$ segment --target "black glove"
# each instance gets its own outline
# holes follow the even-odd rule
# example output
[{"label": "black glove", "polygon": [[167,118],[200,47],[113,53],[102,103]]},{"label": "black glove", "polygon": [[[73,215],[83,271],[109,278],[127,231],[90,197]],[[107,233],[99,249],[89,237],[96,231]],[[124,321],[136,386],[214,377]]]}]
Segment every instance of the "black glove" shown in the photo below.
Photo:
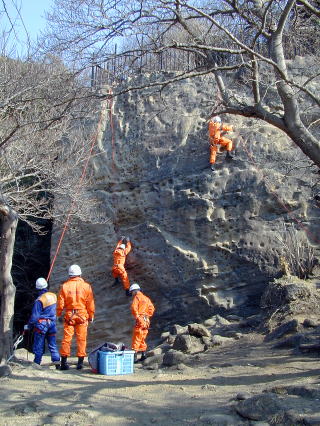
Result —
[{"label": "black glove", "polygon": [[63,317],[61,316],[59,317],[58,318],[58,322],[61,323],[63,322]]}]

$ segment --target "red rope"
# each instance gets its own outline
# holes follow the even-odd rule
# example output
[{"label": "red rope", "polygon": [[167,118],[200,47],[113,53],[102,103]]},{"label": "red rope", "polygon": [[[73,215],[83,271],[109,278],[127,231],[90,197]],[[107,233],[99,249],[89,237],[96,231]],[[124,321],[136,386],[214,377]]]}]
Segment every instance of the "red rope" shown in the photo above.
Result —
[{"label": "red rope", "polygon": [[[62,242],[70,222],[73,209],[76,201],[74,199],[67,215],[66,221],[59,239],[55,254],[51,263],[48,275],[46,280],[48,281],[50,277],[57,257],[61,247]],[[92,136],[92,140],[88,156],[85,162],[81,176],[78,183],[78,190],[80,190],[84,177],[85,177],[89,162],[92,155],[93,150],[97,140],[98,134],[100,130],[102,122],[102,111],[101,111],[96,133]],[[76,193],[77,195],[77,190]]]},{"label": "red rope", "polygon": [[[110,94],[109,101],[109,113],[110,127],[111,133],[112,153],[112,167],[114,173],[116,171],[115,160],[115,132],[113,118],[113,105],[112,90],[110,87],[109,92],[109,96]],[[113,221],[115,232],[118,232],[119,228],[116,218],[114,217]],[[112,194],[112,199],[113,203],[115,202],[115,198]]]}]

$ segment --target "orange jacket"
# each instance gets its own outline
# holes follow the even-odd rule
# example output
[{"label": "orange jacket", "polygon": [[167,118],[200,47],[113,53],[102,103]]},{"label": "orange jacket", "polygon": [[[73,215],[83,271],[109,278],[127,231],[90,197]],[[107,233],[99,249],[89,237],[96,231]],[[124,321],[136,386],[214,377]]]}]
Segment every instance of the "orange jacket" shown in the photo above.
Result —
[{"label": "orange jacket", "polygon": [[154,314],[155,308],[150,299],[146,296],[140,291],[138,291],[134,297],[131,306],[131,312],[135,319],[138,319],[139,316],[145,316],[150,317]]},{"label": "orange jacket", "polygon": [[57,316],[59,317],[64,309],[67,311],[74,310],[82,311],[80,312],[87,318],[92,319],[94,315],[95,311],[95,307],[93,294],[92,289],[90,284],[85,281],[80,277],[73,277],[68,280],[62,284],[58,295],[57,310]]},{"label": "orange jacket", "polygon": [[121,239],[117,244],[116,248],[113,253],[114,263],[114,265],[122,265],[122,267],[125,263],[126,258],[127,254],[131,251],[131,242],[129,241],[127,242],[126,247],[125,249],[121,249],[119,245],[123,244]]},{"label": "orange jacket", "polygon": [[233,131],[233,126],[228,125],[221,123],[209,121],[209,134],[210,140],[212,137],[215,144],[219,143],[219,141],[221,137],[221,131],[226,131],[224,132]]}]

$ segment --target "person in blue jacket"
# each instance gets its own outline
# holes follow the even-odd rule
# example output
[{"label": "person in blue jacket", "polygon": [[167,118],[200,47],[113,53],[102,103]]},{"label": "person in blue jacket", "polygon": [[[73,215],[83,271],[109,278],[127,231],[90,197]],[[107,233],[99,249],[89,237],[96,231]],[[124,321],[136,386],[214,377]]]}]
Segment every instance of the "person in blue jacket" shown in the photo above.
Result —
[{"label": "person in blue jacket", "polygon": [[57,348],[56,339],[56,308],[57,296],[47,290],[48,284],[44,278],[38,278],[36,281],[36,288],[39,292],[39,295],[34,303],[31,316],[28,324],[23,327],[26,330],[34,328],[34,337],[33,350],[35,357],[34,362],[40,365],[44,351],[45,340],[47,340],[52,362],[58,365],[60,360],[60,356]]}]

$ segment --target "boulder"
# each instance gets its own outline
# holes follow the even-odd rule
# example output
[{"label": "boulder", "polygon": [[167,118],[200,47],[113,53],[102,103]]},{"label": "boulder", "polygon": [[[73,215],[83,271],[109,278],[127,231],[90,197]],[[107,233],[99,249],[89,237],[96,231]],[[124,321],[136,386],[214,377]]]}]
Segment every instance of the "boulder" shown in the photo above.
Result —
[{"label": "boulder", "polygon": [[296,348],[300,347],[302,341],[304,337],[304,335],[302,334],[295,334],[295,335],[285,338],[279,341],[275,344],[274,343],[273,348],[277,349]]},{"label": "boulder", "polygon": [[177,365],[183,363],[188,359],[186,355],[184,353],[172,349],[165,353],[163,359],[163,365],[166,366],[171,367],[169,366]]},{"label": "boulder", "polygon": [[194,353],[203,352],[205,348],[204,345],[201,340],[195,337],[196,336],[191,336],[188,334],[183,334],[181,335],[177,335],[177,336],[173,344],[172,348],[176,350],[181,351],[185,353]]},{"label": "boulder", "polygon": [[312,319],[305,319],[303,323],[303,326],[307,328],[316,328],[319,324],[320,323]]},{"label": "boulder", "polygon": [[225,337],[218,335],[214,335],[212,338],[212,344],[215,346],[221,345],[234,341],[234,339],[226,337]]},{"label": "boulder", "polygon": [[160,355],[150,356],[150,357],[148,356],[146,360],[143,361],[143,366],[150,366],[156,364],[160,365],[162,363],[164,355],[162,354],[158,354]]},{"label": "boulder", "polygon": [[147,352],[147,354],[146,354],[148,358],[151,357],[157,356],[162,354],[163,353],[163,349],[160,347],[156,347],[158,348],[155,348]]},{"label": "boulder", "polygon": [[188,327],[186,326],[181,326],[177,324],[174,324],[171,329],[171,333],[172,335],[176,335],[183,334],[188,332]]},{"label": "boulder", "polygon": [[188,325],[188,331],[190,335],[198,337],[203,337],[201,336],[207,337],[211,337],[211,333],[210,332],[205,326],[201,324],[194,323]]},{"label": "boulder", "polygon": [[252,420],[260,421],[258,420],[266,421],[274,415],[284,410],[284,406],[280,403],[279,398],[271,393],[266,393],[264,394],[257,395],[239,402],[235,408],[237,413],[243,417]]},{"label": "boulder", "polygon": [[228,320],[217,314],[210,318],[204,321],[204,325],[207,327],[219,327],[229,325],[230,323]]},{"label": "boulder", "polygon": [[287,322],[279,326],[266,336],[265,341],[269,341],[280,338],[287,334],[294,333],[298,331],[298,328],[299,322],[295,319],[292,320]]}]

